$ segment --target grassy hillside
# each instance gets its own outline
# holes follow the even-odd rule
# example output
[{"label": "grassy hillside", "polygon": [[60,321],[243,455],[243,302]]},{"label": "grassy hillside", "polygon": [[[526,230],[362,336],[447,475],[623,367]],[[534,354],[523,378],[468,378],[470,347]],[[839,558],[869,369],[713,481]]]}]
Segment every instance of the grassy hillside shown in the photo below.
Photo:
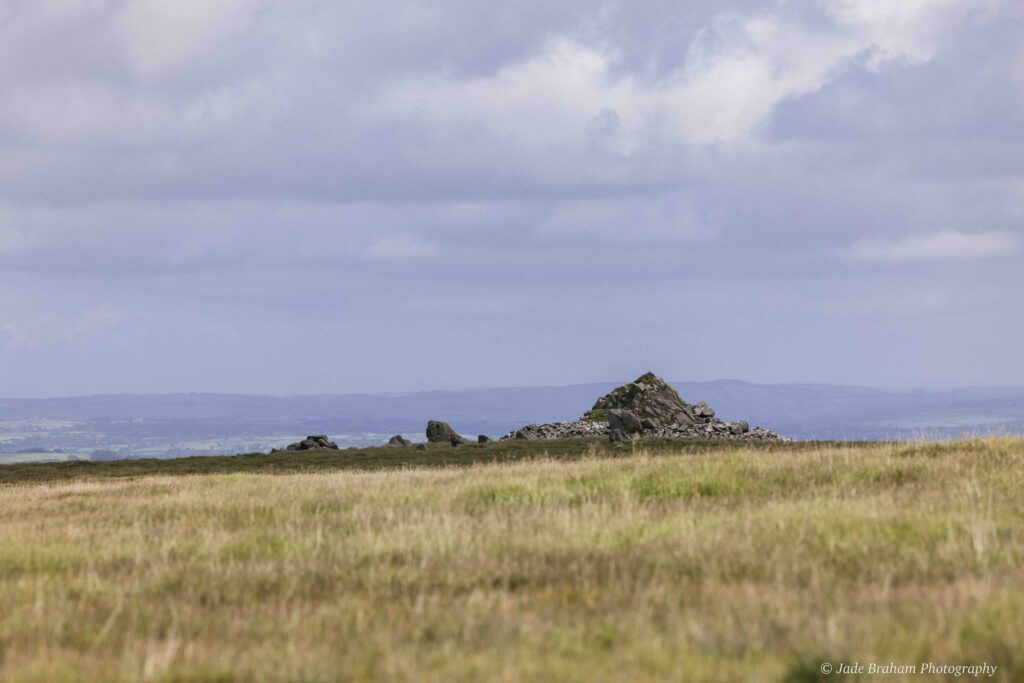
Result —
[{"label": "grassy hillside", "polygon": [[[55,464],[0,469],[0,681],[105,680],[692,681],[842,681],[819,674],[823,662],[997,664],[996,681],[1024,680],[1024,441],[1004,439],[929,445],[747,447],[661,444],[613,454],[600,445],[518,444],[415,452],[396,449],[309,456],[304,467],[266,456],[163,463]],[[411,467],[400,458],[462,466]],[[936,680],[894,676],[884,680]]]}]

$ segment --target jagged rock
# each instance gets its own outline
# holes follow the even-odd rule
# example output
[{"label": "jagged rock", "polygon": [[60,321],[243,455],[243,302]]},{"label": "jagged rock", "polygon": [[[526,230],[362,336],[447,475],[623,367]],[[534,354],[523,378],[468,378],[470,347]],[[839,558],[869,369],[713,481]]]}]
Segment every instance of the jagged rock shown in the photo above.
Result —
[{"label": "jagged rock", "polygon": [[325,435],[311,435],[299,442],[288,445],[285,450],[292,451],[299,451],[323,449],[329,449],[338,450],[338,446]]},{"label": "jagged rock", "polygon": [[450,444],[454,447],[465,445],[469,443],[465,438],[457,434],[452,434],[449,439]]},{"label": "jagged rock", "polygon": [[492,441],[493,440],[489,437],[485,435],[478,435],[477,439],[480,444],[488,443]]},{"label": "jagged rock", "polygon": [[452,436],[458,434],[446,423],[441,421],[429,420],[426,430],[426,437],[428,442],[441,443],[449,443]]},{"label": "jagged rock", "polygon": [[627,434],[634,434],[643,432],[644,428],[640,419],[632,411],[617,409],[610,409],[607,411],[608,421],[609,432],[620,431]]},{"label": "jagged rock", "polygon": [[410,441],[401,435],[395,435],[388,440],[387,446],[398,446],[403,447],[411,445]]},{"label": "jagged rock", "polygon": [[628,410],[642,420],[649,419],[661,425],[682,424],[692,424],[696,417],[691,406],[682,400],[678,393],[662,379],[649,372],[634,381],[618,388],[598,399],[591,410],[584,414],[582,420],[600,422],[608,421],[608,411],[612,409]]}]

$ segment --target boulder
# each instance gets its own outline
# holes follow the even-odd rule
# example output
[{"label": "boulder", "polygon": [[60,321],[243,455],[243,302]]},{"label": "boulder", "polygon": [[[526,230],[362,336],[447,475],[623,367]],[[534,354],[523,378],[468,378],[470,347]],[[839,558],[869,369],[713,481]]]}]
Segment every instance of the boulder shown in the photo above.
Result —
[{"label": "boulder", "polygon": [[403,447],[411,445],[411,442],[401,435],[395,435],[390,438],[387,444],[389,446],[398,446]]},{"label": "boulder", "polygon": [[693,411],[696,416],[700,418],[709,419],[715,417],[715,411],[710,405],[703,401],[702,401],[693,407]]},{"label": "boulder", "polygon": [[465,445],[469,443],[465,438],[457,434],[453,433],[450,437],[449,442],[454,447]]},{"label": "boulder", "polygon": [[750,430],[749,424],[745,421],[740,420],[731,424],[730,429],[731,433],[735,435],[740,435],[748,433]]},{"label": "boulder", "polygon": [[491,438],[485,435],[478,435],[477,439],[478,443],[482,444],[491,442],[492,440]]},{"label": "boulder", "polygon": [[426,437],[428,442],[437,443],[446,443],[450,442],[452,436],[458,434],[446,422],[432,420],[428,422],[426,430]]},{"label": "boulder", "polygon": [[644,428],[640,418],[631,411],[619,409],[609,409],[607,413],[609,428],[610,432],[619,431],[628,434],[635,434],[643,432]]}]

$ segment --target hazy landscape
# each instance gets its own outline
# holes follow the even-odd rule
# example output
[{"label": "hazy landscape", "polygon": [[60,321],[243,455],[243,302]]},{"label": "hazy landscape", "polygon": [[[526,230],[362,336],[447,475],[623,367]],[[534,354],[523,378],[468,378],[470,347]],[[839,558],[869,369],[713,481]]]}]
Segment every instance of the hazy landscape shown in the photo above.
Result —
[{"label": "hazy landscape", "polygon": [[[427,420],[441,416],[465,433],[498,436],[525,424],[569,419],[589,408],[595,397],[614,387],[614,382],[570,386],[426,392],[399,394],[349,394],[284,397],[205,394],[96,396],[56,399],[0,399],[0,463],[74,458],[169,457],[263,451],[283,446],[307,434],[328,433],[343,447],[379,445],[398,432],[419,441]],[[1024,388],[888,389],[817,385],[762,385],[732,380],[711,382],[672,382],[689,401],[706,400],[725,418],[744,418],[773,428],[789,438],[837,440],[946,439],[965,435],[1024,434]]]}]

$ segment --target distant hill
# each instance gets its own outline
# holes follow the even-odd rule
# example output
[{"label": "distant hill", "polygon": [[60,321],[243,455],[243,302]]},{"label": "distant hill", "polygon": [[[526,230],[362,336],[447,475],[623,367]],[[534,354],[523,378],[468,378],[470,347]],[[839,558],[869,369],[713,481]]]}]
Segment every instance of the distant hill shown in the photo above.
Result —
[{"label": "distant hill", "polygon": [[[111,449],[135,453],[144,445],[149,453],[217,452],[217,448],[269,443],[268,439],[310,433],[338,435],[419,434],[428,419],[443,419],[462,432],[498,435],[525,424],[574,419],[591,407],[595,399],[621,383],[610,382],[554,387],[509,388],[379,394],[338,394],[283,397],[221,394],[105,395],[44,399],[0,399],[0,451],[8,453],[29,448]],[[809,384],[755,384],[731,379],[706,382],[672,381],[687,402],[708,401],[725,420],[741,418],[798,439],[889,439],[942,438],[977,432],[1024,432],[1024,388],[892,389]],[[200,447],[197,440],[213,440]]]}]

